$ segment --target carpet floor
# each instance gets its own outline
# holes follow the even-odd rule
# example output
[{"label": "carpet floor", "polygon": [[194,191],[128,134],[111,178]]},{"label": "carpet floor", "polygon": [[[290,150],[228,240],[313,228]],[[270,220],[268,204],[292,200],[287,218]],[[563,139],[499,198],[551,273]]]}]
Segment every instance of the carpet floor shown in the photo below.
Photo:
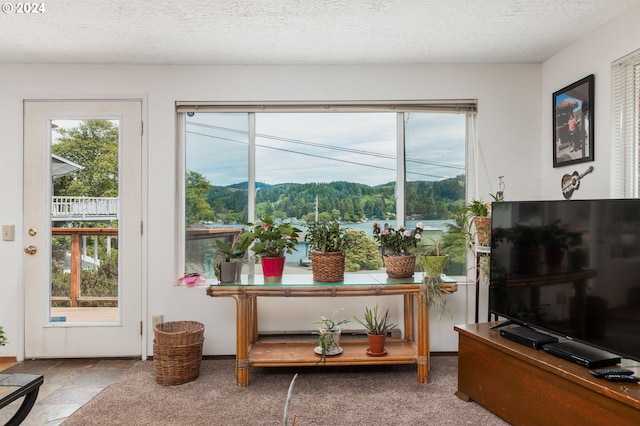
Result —
[{"label": "carpet floor", "polygon": [[202,360],[199,378],[192,382],[175,386],[161,386],[156,383],[153,361],[140,361],[127,373],[64,421],[63,426],[112,425],[132,424],[140,425],[282,425],[287,392],[293,375],[298,373],[289,410],[289,426],[295,420],[295,426],[318,425],[508,425],[505,421],[473,402],[465,402],[453,395],[457,388],[457,356],[434,356],[427,384],[417,384],[416,366],[269,368],[251,368],[249,388],[237,387],[234,371],[235,361],[230,359]]}]

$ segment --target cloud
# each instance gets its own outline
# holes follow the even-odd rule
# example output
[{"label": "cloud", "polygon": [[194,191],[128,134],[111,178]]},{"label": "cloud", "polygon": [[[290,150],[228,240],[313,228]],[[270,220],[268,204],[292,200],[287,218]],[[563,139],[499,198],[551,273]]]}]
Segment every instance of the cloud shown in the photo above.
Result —
[{"label": "cloud", "polygon": [[[346,181],[376,185],[396,180],[396,113],[256,113],[256,181],[272,184],[291,182],[296,183]],[[227,185],[248,180],[248,114],[226,114],[199,113],[187,118],[187,170],[195,170],[202,174],[214,185]],[[450,119],[434,120],[444,114],[419,114],[420,118],[412,114],[406,125],[412,133],[407,135],[407,154],[413,162],[408,163],[408,170],[418,172],[416,180],[433,180],[445,176],[454,176],[464,171],[465,141],[464,115],[459,126],[453,126]],[[454,164],[458,168],[444,167],[443,164]],[[422,118],[427,115],[432,116],[429,120]]]}]

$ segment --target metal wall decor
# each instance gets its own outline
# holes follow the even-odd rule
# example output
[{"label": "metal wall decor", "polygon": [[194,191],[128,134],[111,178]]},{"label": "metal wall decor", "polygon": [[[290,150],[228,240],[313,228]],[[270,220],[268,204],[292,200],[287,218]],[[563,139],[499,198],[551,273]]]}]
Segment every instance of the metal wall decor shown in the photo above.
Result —
[{"label": "metal wall decor", "polygon": [[571,174],[566,174],[562,177],[561,186],[563,195],[566,200],[570,199],[574,192],[579,189],[580,185],[580,180],[585,176],[590,173],[595,169],[591,165],[584,173],[580,174],[576,171]]}]

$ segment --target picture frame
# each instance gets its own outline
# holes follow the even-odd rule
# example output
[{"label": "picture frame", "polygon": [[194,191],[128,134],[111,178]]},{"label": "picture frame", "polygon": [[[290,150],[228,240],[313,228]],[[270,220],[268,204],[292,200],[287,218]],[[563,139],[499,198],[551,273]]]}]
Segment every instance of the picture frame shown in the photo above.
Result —
[{"label": "picture frame", "polygon": [[553,168],[594,160],[594,92],[595,76],[591,74],[553,93]]}]

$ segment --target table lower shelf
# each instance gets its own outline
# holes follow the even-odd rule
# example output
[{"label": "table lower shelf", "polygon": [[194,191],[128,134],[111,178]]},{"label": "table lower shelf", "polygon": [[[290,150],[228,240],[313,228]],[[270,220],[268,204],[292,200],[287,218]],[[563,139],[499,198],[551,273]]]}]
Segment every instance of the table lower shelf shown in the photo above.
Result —
[{"label": "table lower shelf", "polygon": [[380,356],[371,356],[366,353],[368,344],[366,339],[356,339],[352,340],[344,339],[339,342],[344,352],[338,355],[327,356],[325,364],[321,361],[321,357],[313,351],[317,345],[311,338],[306,340],[259,340],[251,345],[249,355],[249,364],[254,367],[318,366],[328,365],[335,366],[365,365],[413,364],[417,363],[416,350],[413,342],[401,339],[387,339],[385,346],[387,354]]}]

